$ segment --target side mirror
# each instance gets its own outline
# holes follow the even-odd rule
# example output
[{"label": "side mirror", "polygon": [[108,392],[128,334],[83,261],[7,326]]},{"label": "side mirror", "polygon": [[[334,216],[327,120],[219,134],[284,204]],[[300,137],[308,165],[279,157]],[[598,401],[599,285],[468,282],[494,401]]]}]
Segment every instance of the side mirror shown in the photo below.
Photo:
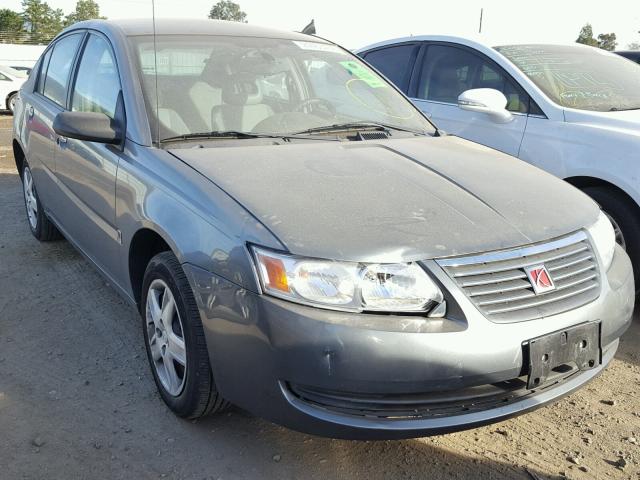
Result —
[{"label": "side mirror", "polygon": [[509,123],[513,118],[512,113],[505,109],[508,102],[504,94],[498,90],[487,88],[480,88],[478,89],[471,89],[463,92],[458,98],[458,105],[461,109],[474,112],[485,113],[496,123]]},{"label": "side mirror", "polygon": [[79,140],[109,144],[120,144],[123,138],[122,134],[116,124],[117,122],[113,120],[103,113],[87,112],[61,112],[55,118],[53,124],[53,129],[57,134],[61,136]]}]

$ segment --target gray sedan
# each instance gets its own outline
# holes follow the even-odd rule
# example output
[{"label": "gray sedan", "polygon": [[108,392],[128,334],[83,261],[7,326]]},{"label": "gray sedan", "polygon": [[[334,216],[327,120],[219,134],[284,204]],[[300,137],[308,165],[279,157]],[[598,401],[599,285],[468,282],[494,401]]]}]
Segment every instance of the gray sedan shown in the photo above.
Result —
[{"label": "gray sedan", "polygon": [[611,223],[591,199],[558,179],[506,155],[438,131],[398,90],[368,65],[336,45],[315,37],[227,22],[158,21],[155,39],[151,21],[93,21],[76,24],[62,32],[44,52],[16,102],[13,148],[23,184],[28,224],[35,238],[45,242],[64,235],[140,313],[149,362],[161,397],[175,414],[191,419],[223,410],[230,402],[277,423],[302,431],[343,438],[402,438],[461,430],[520,414],[568,394],[598,375],[611,360],[633,311],[634,285],[630,259],[616,243]]}]

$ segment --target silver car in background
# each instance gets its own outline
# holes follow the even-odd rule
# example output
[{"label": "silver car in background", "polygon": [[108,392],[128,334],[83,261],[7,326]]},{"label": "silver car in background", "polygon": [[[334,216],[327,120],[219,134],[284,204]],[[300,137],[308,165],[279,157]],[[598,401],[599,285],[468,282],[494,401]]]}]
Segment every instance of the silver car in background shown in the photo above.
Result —
[{"label": "silver car in background", "polygon": [[194,418],[221,410],[230,402],[270,420],[301,431],[342,438],[405,438],[465,429],[517,415],[564,396],[597,376],[611,360],[633,311],[634,283],[629,257],[616,244],[611,223],[588,196],[544,172],[488,148],[439,132],[400,92],[358,58],[330,42],[309,36],[234,23],[207,21],[159,21],[155,39],[151,21],[80,22],[61,33],[44,52],[16,102],[13,149],[23,184],[28,223],[35,237],[43,242],[64,235],[140,313],[151,370],[163,400],[179,417]]}]

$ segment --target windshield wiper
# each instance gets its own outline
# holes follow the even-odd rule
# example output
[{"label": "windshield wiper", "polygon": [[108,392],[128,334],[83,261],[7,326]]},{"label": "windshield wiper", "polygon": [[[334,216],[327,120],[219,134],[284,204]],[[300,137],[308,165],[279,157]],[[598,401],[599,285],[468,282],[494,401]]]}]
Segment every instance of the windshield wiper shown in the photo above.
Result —
[{"label": "windshield wiper", "polygon": [[609,112],[628,111],[635,110],[640,110],[640,107],[622,108],[613,107],[609,109]]},{"label": "windshield wiper", "polygon": [[346,122],[348,123],[335,124],[311,128],[299,131],[292,132],[293,135],[304,134],[323,133],[328,132],[367,129],[372,130],[386,131],[393,130],[406,132],[421,135],[426,135],[426,133],[424,132],[405,128],[397,126],[373,122]]},{"label": "windshield wiper", "polygon": [[283,138],[283,135],[254,133],[230,130],[226,131],[215,131],[207,132],[189,133],[170,137],[160,140],[161,143],[166,142],[181,141],[193,139],[223,139],[227,138],[236,139],[267,138]]}]

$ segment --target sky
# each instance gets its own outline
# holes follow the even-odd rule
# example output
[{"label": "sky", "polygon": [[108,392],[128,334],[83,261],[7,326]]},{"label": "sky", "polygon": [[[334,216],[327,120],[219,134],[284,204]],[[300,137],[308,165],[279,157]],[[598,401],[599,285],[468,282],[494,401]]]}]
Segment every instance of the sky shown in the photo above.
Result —
[{"label": "sky", "polygon": [[[394,0],[387,2],[331,0],[320,0],[313,2],[302,0],[236,0],[247,14],[249,23],[289,30],[301,30],[313,17],[318,34],[344,46],[353,49],[386,39],[424,34],[444,34],[473,37],[491,45],[530,42],[561,43],[573,42],[577,38],[580,28],[587,22],[593,24],[594,34],[616,32],[619,43],[618,49],[625,49],[629,43],[640,41],[640,0],[611,0],[604,2],[589,0],[484,0],[480,1],[462,0],[433,1],[405,0]],[[156,17],[206,17],[211,7],[217,0],[156,0]],[[151,16],[151,0],[98,0],[102,15],[112,18]],[[74,11],[76,0],[47,0],[50,6],[63,9],[65,14]],[[0,0],[0,8],[21,9],[21,0]],[[480,7],[484,8],[483,33],[478,35]]]}]

